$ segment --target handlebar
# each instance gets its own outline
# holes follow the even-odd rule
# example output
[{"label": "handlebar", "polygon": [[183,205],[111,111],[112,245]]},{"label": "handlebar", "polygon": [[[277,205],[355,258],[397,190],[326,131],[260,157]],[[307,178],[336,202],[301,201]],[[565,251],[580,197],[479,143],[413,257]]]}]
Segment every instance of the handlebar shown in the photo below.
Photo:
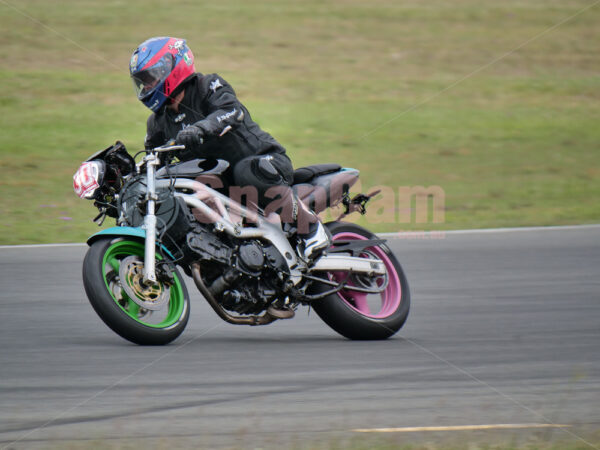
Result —
[{"label": "handlebar", "polygon": [[166,152],[185,149],[185,145],[177,145],[174,140],[168,142],[162,146],[157,147],[153,149],[147,150],[149,152]]},{"label": "handlebar", "polygon": [[172,152],[185,149],[185,145],[176,145],[175,140],[171,140],[161,146],[149,149],[142,150],[135,154],[134,158],[143,153],[146,153],[146,156],[140,161],[136,165],[138,174],[149,159],[155,160],[156,157],[151,155],[155,154]]}]

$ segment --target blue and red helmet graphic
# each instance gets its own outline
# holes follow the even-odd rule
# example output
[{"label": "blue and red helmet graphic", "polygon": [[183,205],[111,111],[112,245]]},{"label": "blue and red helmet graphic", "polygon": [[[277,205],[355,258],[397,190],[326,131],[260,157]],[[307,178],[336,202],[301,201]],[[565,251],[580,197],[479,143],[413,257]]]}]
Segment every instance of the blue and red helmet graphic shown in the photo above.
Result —
[{"label": "blue and red helmet graphic", "polygon": [[173,92],[184,80],[195,72],[194,57],[185,40],[171,37],[155,37],[145,41],[133,52],[130,62],[130,73],[138,99],[153,111],[157,111],[162,107]]}]

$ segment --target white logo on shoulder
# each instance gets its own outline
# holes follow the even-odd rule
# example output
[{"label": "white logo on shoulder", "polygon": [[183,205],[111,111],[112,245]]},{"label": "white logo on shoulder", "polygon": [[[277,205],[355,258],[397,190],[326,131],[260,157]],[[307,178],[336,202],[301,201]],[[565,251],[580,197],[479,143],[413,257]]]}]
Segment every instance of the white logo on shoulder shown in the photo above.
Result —
[{"label": "white logo on shoulder", "polygon": [[214,92],[216,92],[217,89],[223,86],[218,78],[212,82],[210,84],[209,88]]}]

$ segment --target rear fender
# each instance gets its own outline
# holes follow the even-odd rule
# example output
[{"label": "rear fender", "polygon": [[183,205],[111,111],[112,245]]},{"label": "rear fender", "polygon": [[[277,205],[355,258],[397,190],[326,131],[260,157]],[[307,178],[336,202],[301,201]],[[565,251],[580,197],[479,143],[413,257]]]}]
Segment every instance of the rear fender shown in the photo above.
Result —
[{"label": "rear fender", "polygon": [[[106,237],[131,237],[143,240],[145,240],[146,235],[145,230],[140,227],[120,227],[117,226],[109,228],[100,231],[89,237],[86,243],[91,246],[94,242],[101,238]],[[162,245],[161,248],[165,254],[167,254],[170,258],[175,259],[174,257],[164,245]]]}]

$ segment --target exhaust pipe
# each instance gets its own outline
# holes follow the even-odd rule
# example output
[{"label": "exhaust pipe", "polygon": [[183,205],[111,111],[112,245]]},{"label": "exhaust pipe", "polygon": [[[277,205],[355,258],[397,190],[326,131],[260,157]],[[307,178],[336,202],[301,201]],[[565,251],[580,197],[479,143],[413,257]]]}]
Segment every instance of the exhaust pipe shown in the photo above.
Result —
[{"label": "exhaust pipe", "polygon": [[276,317],[270,313],[270,309],[262,316],[257,315],[244,317],[235,316],[227,312],[218,302],[215,298],[212,292],[216,292],[222,287],[221,291],[237,278],[232,280],[228,273],[217,279],[211,286],[210,290],[206,287],[201,277],[200,268],[199,263],[193,263],[191,266],[192,277],[197,287],[210,305],[220,318],[229,323],[239,325],[250,325],[252,326],[265,325],[279,319],[281,317]]}]

